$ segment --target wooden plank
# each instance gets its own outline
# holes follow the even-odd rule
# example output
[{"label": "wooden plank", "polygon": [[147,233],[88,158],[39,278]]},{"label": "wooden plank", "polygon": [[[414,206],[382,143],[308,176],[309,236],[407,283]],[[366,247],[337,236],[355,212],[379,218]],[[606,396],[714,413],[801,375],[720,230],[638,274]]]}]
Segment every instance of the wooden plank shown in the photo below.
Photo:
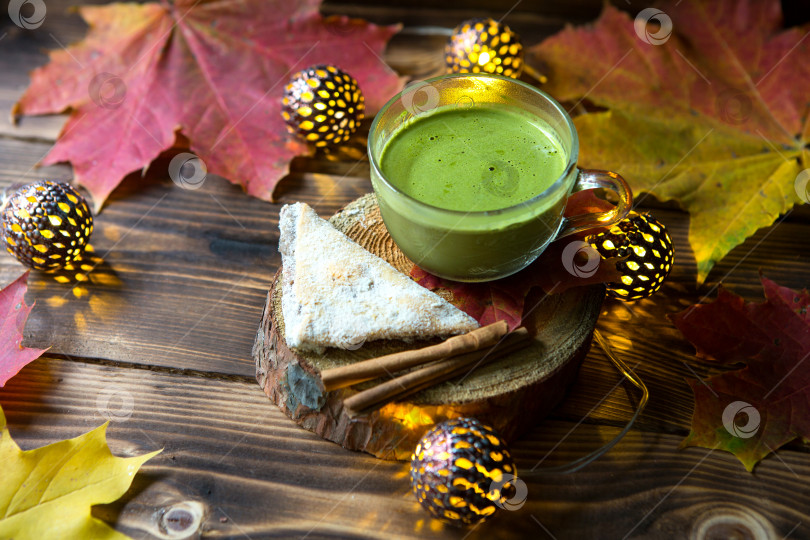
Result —
[{"label": "wooden plank", "polygon": [[126,506],[114,505],[103,508],[100,514],[117,520],[122,530],[136,537],[159,535],[159,513],[180,502],[196,501],[204,506],[206,517],[201,530],[213,535],[238,535],[241,530],[253,538],[273,534],[282,536],[303,535],[313,529],[319,534],[343,535],[362,530],[356,516],[366,510],[365,523],[374,529],[408,531],[413,515],[418,516],[415,500],[407,496],[407,483],[402,482],[403,465],[348,452],[295,426],[272,405],[253,381],[226,381],[41,358],[6,385],[0,397],[14,439],[26,449],[79,434],[104,422],[105,415],[115,418],[109,429],[110,448],[118,455],[128,456],[163,448],[163,453],[148,463],[128,496]]},{"label": "wooden plank", "polygon": [[[699,448],[678,449],[679,436],[632,431],[609,453],[581,471],[570,475],[549,475],[529,484],[527,504],[514,516],[518,519],[529,508],[529,519],[515,520],[516,537],[531,535],[540,538],[729,538],[737,534],[751,538],[802,538],[810,534],[805,515],[807,491],[800,487],[807,475],[805,453],[784,451],[761,462],[754,474],[747,473],[736,459],[728,453]],[[525,471],[537,467],[562,465],[594,449],[597,441],[609,441],[618,429],[583,424],[566,437],[566,424],[549,421],[541,424],[525,439],[514,445],[513,452],[518,457],[518,471]],[[712,531],[716,536],[695,534],[708,519],[724,520],[728,521]],[[748,519],[760,521],[766,534],[755,535],[757,529]]]},{"label": "wooden plank", "polygon": [[[11,125],[10,112],[12,107],[29,83],[28,73],[37,67],[46,63],[47,59],[46,51],[68,46],[84,38],[87,26],[72,6],[92,4],[106,4],[107,0],[86,0],[75,2],[62,0],[55,2],[47,1],[45,18],[41,26],[34,29],[23,29],[15,25],[4,11],[0,33],[0,73],[0,136],[7,135],[21,138],[54,140],[64,122],[61,116],[24,117],[18,126]],[[13,54],[6,53],[13,50]]]},{"label": "wooden plank", "polygon": [[[201,189],[190,193],[174,185],[166,176],[167,159],[156,163],[144,180],[133,176],[117,191],[98,218],[92,244],[106,262],[84,282],[74,286],[60,284],[42,273],[32,273],[28,300],[38,300],[25,331],[27,346],[52,346],[55,354],[253,377],[255,369],[249,355],[269,283],[277,264],[277,214],[279,206],[245,197],[240,189],[215,176],[207,180]],[[684,378],[708,375],[708,367],[695,361],[692,349],[664,317],[717,292],[711,290],[722,277],[726,286],[753,301],[762,299],[758,270],[786,285],[799,288],[807,284],[810,258],[810,239],[804,223],[788,221],[758,233],[718,265],[708,284],[696,290],[694,265],[687,241],[688,223],[684,213],[661,209],[654,212],[670,229],[677,251],[676,264],[667,283],[656,297],[635,303],[606,302],[599,326],[652,388],[653,398],[641,422],[661,430],[686,430],[692,410],[691,393]],[[368,166],[359,143],[340,162],[326,157],[297,158],[281,192],[283,202],[303,200],[313,205],[325,217],[369,190]],[[611,389],[618,377],[602,354],[593,349],[586,360],[577,383],[560,414],[567,417],[583,415]],[[0,153],[6,157],[0,170],[0,187],[22,178],[69,177],[68,168],[56,167],[24,174],[48,148],[46,144],[0,139]],[[596,417],[619,422],[632,407],[620,390],[614,399],[595,411]],[[0,279],[7,284],[24,269],[5,254],[0,257]]]},{"label": "wooden plank", "polygon": [[[457,4],[444,6],[445,10],[462,9],[473,11],[486,11],[496,18],[500,18],[507,14],[536,14],[546,16],[564,17],[570,20],[575,20],[588,17],[593,18],[600,12],[603,4],[602,0],[570,0],[566,2],[540,2],[509,0],[465,0],[461,9]],[[358,9],[380,7],[381,2],[377,0],[326,0],[321,8],[324,12],[329,11],[344,12],[350,9]],[[407,8],[415,12],[421,12],[437,8],[436,2],[431,0],[392,0],[385,2],[385,7],[394,11],[403,8]]]},{"label": "wooden plank", "polygon": [[[659,292],[651,298],[630,303],[607,299],[597,327],[609,339],[615,350],[646,382],[651,392],[651,399],[639,422],[646,429],[685,432],[689,429],[694,402],[686,379],[705,378],[717,372],[709,363],[698,361],[694,355],[694,349],[666,317],[699,302],[709,302],[715,300],[719,284],[751,301],[764,301],[759,272],[785,286],[801,289],[810,284],[810,240],[805,232],[808,224],[787,221],[760,231],[730,253],[711,273],[707,282],[699,288],[695,286],[695,264],[688,246],[687,227],[679,214],[657,209],[652,212],[668,226],[676,247],[676,258],[672,273]],[[577,417],[585,413],[611,391],[612,398],[607,400],[592,413],[595,418],[620,422],[634,411],[638,392],[614,387],[621,378],[598,346],[594,345],[568,398],[557,412],[563,418]]]},{"label": "wooden plank", "polygon": [[[278,206],[247,199],[239,189],[213,177],[195,194],[176,188],[165,175],[168,159],[156,163],[145,180],[132,177],[113,196],[109,205],[97,220],[98,229],[93,242],[98,254],[107,254],[107,264],[78,287],[62,286],[38,274],[32,276],[30,299],[39,299],[26,331],[26,343],[31,346],[54,345],[53,353],[202,371],[210,370],[250,377],[254,371],[248,355],[269,278],[278,263],[276,225]],[[678,253],[675,269],[663,291],[652,299],[628,305],[608,301],[600,326],[616,343],[653,389],[653,399],[641,422],[659,429],[682,430],[688,428],[692,396],[683,378],[709,374],[707,366],[694,362],[691,348],[663,317],[707,296],[713,298],[718,281],[752,300],[761,299],[757,270],[786,285],[799,288],[807,285],[810,236],[806,234],[808,209],[800,206],[782,224],[763,230],[733,251],[712,273],[707,284],[696,290],[694,283],[694,264],[687,240],[687,219],[681,212],[656,207],[655,214],[670,227]],[[280,191],[283,202],[306,200],[326,216],[368,190],[368,164],[364,156],[364,138],[362,133],[344,153],[294,159],[290,176]],[[70,178],[69,167],[31,168],[48,151],[48,145],[24,140],[0,140],[0,154],[4,155],[0,177],[2,185],[43,177]],[[573,417],[585,413],[611,389],[616,379],[610,364],[597,352],[592,352],[572,393],[560,414]],[[628,412],[632,404],[619,394],[594,412],[597,418],[619,422]],[[6,256],[0,258],[0,279],[7,284],[23,269]],[[186,312],[199,316],[188,322]],[[409,57],[404,47],[403,62]]]},{"label": "wooden plank", "polygon": [[[602,3],[580,10],[573,9],[569,11],[567,3],[557,3],[563,10],[546,10],[545,6],[553,5],[546,2],[539,10],[521,10],[522,3],[517,5],[516,9],[510,10],[514,3],[489,6],[462,5],[442,6],[427,0],[422,0],[422,6],[417,9],[409,3],[381,6],[354,2],[345,4],[325,3],[320,10],[324,15],[344,15],[368,20],[377,24],[402,24],[407,28],[420,33],[430,33],[434,31],[445,37],[441,41],[442,47],[450,31],[464,21],[473,18],[491,18],[501,20],[520,36],[525,46],[531,46],[561,29],[565,23],[579,24],[594,20],[600,13]],[[559,12],[564,10],[573,15],[567,16]]]},{"label": "wooden plank", "polygon": [[[18,124],[13,125],[10,116],[13,105],[23,93],[29,83],[28,70],[44,63],[44,56],[40,55],[23,54],[19,55],[0,55],[0,72],[4,73],[0,84],[0,136],[11,137],[19,139],[51,141],[55,140],[68,116],[57,115],[43,116],[27,116],[22,118]],[[0,40],[0,48],[4,44]]]},{"label": "wooden plank", "polygon": [[[761,519],[775,531],[774,537],[806,538],[810,531],[804,510],[810,506],[810,493],[805,489],[810,467],[805,453],[787,450],[766,459],[749,475],[731,454],[695,448],[678,451],[679,435],[632,432],[608,454],[579,472],[567,475],[545,475],[527,480],[528,498],[518,512],[500,511],[495,518],[470,532],[440,526],[421,510],[409,490],[405,464],[380,460],[344,450],[297,427],[270,404],[253,382],[88,364],[46,358],[29,365],[0,391],[0,399],[13,437],[25,450],[80,434],[101,424],[107,415],[114,419],[109,429],[110,446],[116,455],[131,456],[163,447],[163,452],[146,464],[121,502],[96,508],[95,513],[134,537],[157,537],[161,514],[182,503],[199,502],[205,513],[200,531],[207,536],[383,538],[487,538],[612,538],[687,537],[697,522],[709,515],[733,516],[734,508]],[[512,447],[520,472],[561,465],[590,452],[616,434],[619,428],[566,421],[545,421]]]},{"label": "wooden plank", "polygon": [[[29,282],[29,301],[38,300],[26,329],[26,343],[53,345],[52,353],[250,376],[255,374],[250,352],[268,287],[279,262],[277,220],[279,206],[245,196],[241,189],[216,176],[207,179],[201,189],[191,192],[174,185],[167,177],[168,159],[155,163],[146,178],[132,177],[114,193],[107,207],[96,219],[96,230],[90,244],[104,261],[82,281],[62,285],[46,274],[34,271]],[[370,189],[368,180],[347,175],[342,178],[306,172],[293,173],[281,202],[304,200],[326,216]],[[28,181],[45,176],[41,170],[24,175],[48,145],[0,138],[0,152],[4,157],[0,178],[0,189],[23,177]],[[0,258],[0,279],[6,284],[23,271],[23,267],[5,253]],[[44,171],[64,179],[64,167]]]},{"label": "wooden plank", "polygon": [[[254,380],[250,351],[269,281],[278,263],[276,223],[279,206],[251,199],[221,178],[212,177],[194,194],[176,187],[167,177],[167,157],[155,163],[146,178],[130,177],[98,218],[93,244],[105,261],[86,281],[64,285],[43,274],[32,273],[28,300],[38,302],[26,328],[26,345],[50,345],[63,359],[43,359],[24,369],[0,393],[14,436],[26,448],[81,434],[102,422],[105,409],[120,416],[110,429],[111,446],[120,455],[132,455],[165,446],[164,453],[148,464],[123,502],[96,508],[95,513],[135,537],[158,537],[172,505],[199,503],[205,511],[202,530],[207,536],[410,537],[460,538],[468,534],[433,523],[412,499],[403,466],[344,451],[295,427],[265,399]],[[773,529],[772,537],[810,537],[805,508],[809,508],[807,447],[797,443],[764,460],[751,475],[729,454],[698,449],[676,450],[689,425],[693,402],[684,378],[705,377],[713,371],[695,360],[692,349],[664,317],[695,302],[714,297],[719,282],[750,300],[761,300],[758,271],[783,284],[800,289],[810,281],[810,208],[800,207],[778,225],[760,231],[718,264],[705,285],[696,288],[686,215],[650,198],[644,201],[670,229],[679,255],[671,277],[657,297],[632,304],[606,301],[599,327],[651,388],[651,402],[632,433],[610,453],[581,472],[565,476],[546,476],[529,481],[529,499],[520,511],[502,513],[468,537],[687,537],[710,518],[728,520],[713,531],[718,538],[760,526]],[[613,437],[637,404],[636,391],[626,389],[604,355],[595,346],[584,362],[574,389],[553,416],[512,447],[521,471],[571,461]],[[292,173],[280,190],[282,202],[305,200],[326,216],[370,189],[365,151],[365,129],[345,152],[293,160]],[[65,8],[69,2],[49,2],[47,22],[37,31],[23,31],[0,16],[0,48],[15,54],[0,54],[0,108],[7,110],[27,84],[27,71],[45,62],[43,51],[82,38],[86,26]],[[0,187],[45,176],[71,178],[68,166],[31,170],[55,138],[64,117],[30,118],[14,129],[0,113]],[[452,26],[465,17],[506,11],[512,2],[474,0],[464,10],[440,9],[423,0],[394,1],[382,8],[366,0],[326,3],[324,13],[346,13],[384,23],[403,21],[412,26]],[[440,72],[443,36],[408,34],[394,38],[385,59],[400,72],[421,78]],[[563,16],[576,23],[571,11],[523,2],[506,19],[529,43],[559,28]],[[0,256],[0,285],[9,282],[23,269],[8,256]],[[132,417],[119,408],[132,398]],[[591,0],[558,5],[572,10]]]}]

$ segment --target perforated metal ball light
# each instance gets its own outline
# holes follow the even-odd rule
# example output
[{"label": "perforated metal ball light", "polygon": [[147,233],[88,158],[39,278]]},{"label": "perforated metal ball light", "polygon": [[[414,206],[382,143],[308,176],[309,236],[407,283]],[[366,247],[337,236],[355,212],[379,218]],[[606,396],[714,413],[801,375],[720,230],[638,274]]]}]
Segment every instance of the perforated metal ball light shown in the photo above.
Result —
[{"label": "perforated metal ball light", "polygon": [[475,18],[463,22],[455,28],[445,47],[445,57],[448,73],[493,73],[515,78],[519,78],[524,68],[523,57],[524,52],[519,36],[506,25],[490,18]]},{"label": "perforated metal ball light", "polygon": [[411,457],[411,484],[417,499],[424,508],[437,518],[457,526],[473,525],[493,515],[506,500],[514,485],[507,480],[513,480],[516,474],[515,466],[507,447],[493,429],[473,418],[458,418],[438,424],[421,439]]},{"label": "perforated metal ball light", "polygon": [[93,215],[83,196],[68,183],[41,181],[20,188],[10,195],[2,209],[1,223],[3,240],[8,251],[22,263],[30,268],[42,270],[51,270],[60,268],[80,257],[93,231]]},{"label": "perforated metal ball light", "polygon": [[587,241],[605,258],[618,257],[628,257],[616,265],[621,274],[621,281],[607,284],[608,294],[621,300],[628,301],[649,297],[659,289],[671,270],[674,258],[674,248],[665,226],[649,214],[641,214],[632,211],[629,216],[618,223],[605,232],[588,237]]},{"label": "perforated metal ball light", "polygon": [[282,114],[290,132],[299,138],[318,147],[325,147],[342,143],[349,139],[357,129],[364,114],[364,98],[357,82],[352,76],[336,67],[329,65],[315,65],[294,74],[285,88],[282,103]]}]

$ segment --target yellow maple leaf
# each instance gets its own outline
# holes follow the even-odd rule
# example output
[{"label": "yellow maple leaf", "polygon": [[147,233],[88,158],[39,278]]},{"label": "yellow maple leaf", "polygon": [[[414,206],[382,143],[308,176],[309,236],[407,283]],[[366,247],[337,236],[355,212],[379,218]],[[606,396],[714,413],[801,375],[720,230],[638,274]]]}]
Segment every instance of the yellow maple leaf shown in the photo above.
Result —
[{"label": "yellow maple leaf", "polygon": [[144,462],[158,454],[161,450],[130,458],[120,458],[113,455],[106,443],[106,423],[87,433],[75,438],[54,443],[34,450],[22,451],[9,434],[2,409],[0,407],[0,462],[3,470],[0,485],[0,538],[28,539],[63,538],[123,539],[127,537],[91,515],[91,505],[113,502],[127,491],[136,473]]}]

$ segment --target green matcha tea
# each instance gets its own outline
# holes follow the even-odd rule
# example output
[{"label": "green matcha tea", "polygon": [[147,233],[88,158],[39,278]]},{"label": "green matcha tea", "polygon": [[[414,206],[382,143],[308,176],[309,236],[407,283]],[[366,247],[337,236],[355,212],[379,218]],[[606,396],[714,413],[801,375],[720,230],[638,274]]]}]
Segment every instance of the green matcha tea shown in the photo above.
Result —
[{"label": "green matcha tea", "polygon": [[383,173],[390,183],[402,192],[422,202],[444,209],[460,211],[487,211],[507,208],[528,200],[543,192],[565,171],[567,156],[553,135],[550,127],[538,118],[529,116],[518,109],[490,106],[468,108],[444,107],[416,117],[392,136],[383,149],[380,162]]},{"label": "green matcha tea", "polygon": [[[392,97],[378,113],[370,128],[368,142],[371,181],[382,218],[390,235],[406,257],[430,273],[453,280],[474,282],[500,279],[527,268],[555,238],[615,223],[626,215],[633,198],[621,176],[607,171],[582,171],[575,166],[578,156],[578,137],[571,118],[560,104],[533,86],[503,76],[480,74],[451,74],[429,79]],[[615,191],[621,204],[609,211],[588,213],[564,219],[566,204],[571,192],[597,188]],[[425,113],[415,103],[428,105]],[[530,270],[542,273],[542,266]]]},{"label": "green matcha tea", "polygon": [[[560,143],[559,132],[546,123],[545,118],[556,119],[553,114],[527,110],[521,106],[484,102],[498,94],[482,95],[473,92],[469,89],[476,104],[470,108],[456,107],[457,98],[451,94],[452,103],[423,114],[411,116],[381,137],[378,126],[404,116],[384,112],[372,129],[369,145],[372,156],[377,156],[371,175],[382,217],[391,236],[406,256],[419,266],[438,276],[461,281],[486,281],[509,275],[523,268],[538,256],[559,230],[567,197],[576,176],[576,169],[567,170],[570,142]],[[476,79],[448,80],[449,84],[475,83]],[[512,86],[518,83],[497,80],[497,84]]]}]

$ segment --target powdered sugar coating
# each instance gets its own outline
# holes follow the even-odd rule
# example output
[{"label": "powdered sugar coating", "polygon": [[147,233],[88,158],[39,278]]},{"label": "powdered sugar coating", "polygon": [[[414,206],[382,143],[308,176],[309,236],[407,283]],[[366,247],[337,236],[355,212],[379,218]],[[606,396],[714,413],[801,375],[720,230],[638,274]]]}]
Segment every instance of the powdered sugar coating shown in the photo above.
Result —
[{"label": "powdered sugar coating", "polygon": [[417,284],[385,261],[361,247],[320,217],[304,202],[282,207],[279,225],[281,233],[279,247],[282,257],[282,310],[287,345],[295,348],[320,350],[326,347],[356,348],[358,343],[381,339],[406,340],[465,333],[480,326],[474,319],[440,297]]}]

